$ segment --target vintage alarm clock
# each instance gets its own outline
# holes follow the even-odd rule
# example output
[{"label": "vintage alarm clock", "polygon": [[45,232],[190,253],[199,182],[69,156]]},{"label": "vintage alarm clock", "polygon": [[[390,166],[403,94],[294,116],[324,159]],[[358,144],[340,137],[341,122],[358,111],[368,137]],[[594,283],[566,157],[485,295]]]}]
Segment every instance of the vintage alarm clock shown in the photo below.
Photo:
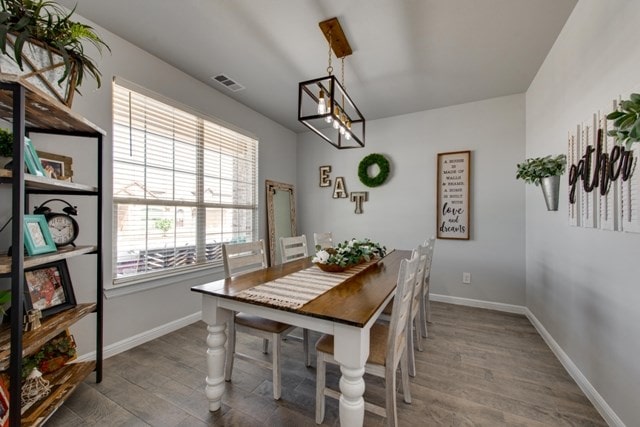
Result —
[{"label": "vintage alarm clock", "polygon": [[[79,226],[77,222],[72,216],[77,216],[77,207],[70,204],[64,200],[60,199],[49,199],[34,209],[34,214],[41,214],[45,216],[54,241],[57,247],[65,246],[70,244],[75,246],[74,242],[79,233]],[[50,208],[46,206],[48,202],[58,201],[68,205],[62,209],[64,213],[53,212]]]}]

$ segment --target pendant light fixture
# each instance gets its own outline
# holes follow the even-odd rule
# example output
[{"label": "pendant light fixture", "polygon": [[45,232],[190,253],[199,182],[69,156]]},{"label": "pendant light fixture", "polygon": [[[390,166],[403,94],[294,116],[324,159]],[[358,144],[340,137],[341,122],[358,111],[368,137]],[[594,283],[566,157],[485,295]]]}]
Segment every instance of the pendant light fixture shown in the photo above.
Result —
[{"label": "pendant light fixture", "polygon": [[[298,114],[298,120],[325,140],[340,149],[365,147],[365,120],[345,89],[344,70],[344,58],[353,53],[337,18],[333,18],[319,23],[319,25],[328,42],[329,48],[327,76],[299,83]],[[332,52],[341,62],[341,82],[333,75],[332,58]]]}]

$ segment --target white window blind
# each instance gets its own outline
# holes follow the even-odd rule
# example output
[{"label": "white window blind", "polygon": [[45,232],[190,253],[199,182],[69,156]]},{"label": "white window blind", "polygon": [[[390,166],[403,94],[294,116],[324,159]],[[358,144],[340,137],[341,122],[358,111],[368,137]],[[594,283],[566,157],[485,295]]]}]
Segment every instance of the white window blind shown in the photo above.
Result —
[{"label": "white window blind", "polygon": [[114,285],[125,283],[141,275],[179,269],[199,268],[206,264],[222,263],[221,246],[223,242],[253,241],[257,239],[257,140],[193,113],[134,91],[114,83],[113,98],[113,215]]}]

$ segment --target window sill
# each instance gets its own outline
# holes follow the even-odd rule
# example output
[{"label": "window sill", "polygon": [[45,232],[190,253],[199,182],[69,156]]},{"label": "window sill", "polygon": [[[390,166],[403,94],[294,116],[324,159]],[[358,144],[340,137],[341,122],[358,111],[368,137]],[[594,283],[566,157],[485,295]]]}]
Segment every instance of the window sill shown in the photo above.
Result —
[{"label": "window sill", "polygon": [[173,271],[160,273],[156,275],[139,278],[115,285],[105,286],[104,293],[106,299],[116,298],[161,287],[174,285],[179,283],[185,285],[194,286],[217,280],[224,278],[224,270],[222,265],[214,266],[203,266],[199,268]]}]

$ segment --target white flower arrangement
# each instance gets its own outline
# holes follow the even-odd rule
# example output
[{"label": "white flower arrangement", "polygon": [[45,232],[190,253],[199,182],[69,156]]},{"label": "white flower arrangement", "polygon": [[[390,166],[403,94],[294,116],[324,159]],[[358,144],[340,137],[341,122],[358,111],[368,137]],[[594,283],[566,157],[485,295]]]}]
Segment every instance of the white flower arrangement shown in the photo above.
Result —
[{"label": "white flower arrangement", "polygon": [[366,262],[375,257],[383,257],[386,253],[386,247],[382,246],[378,243],[374,242],[367,238],[359,240],[353,239],[340,243],[334,248],[321,249],[320,246],[316,246],[317,254],[313,257],[312,262],[319,264],[335,265],[343,268],[347,268],[365,261]]}]

